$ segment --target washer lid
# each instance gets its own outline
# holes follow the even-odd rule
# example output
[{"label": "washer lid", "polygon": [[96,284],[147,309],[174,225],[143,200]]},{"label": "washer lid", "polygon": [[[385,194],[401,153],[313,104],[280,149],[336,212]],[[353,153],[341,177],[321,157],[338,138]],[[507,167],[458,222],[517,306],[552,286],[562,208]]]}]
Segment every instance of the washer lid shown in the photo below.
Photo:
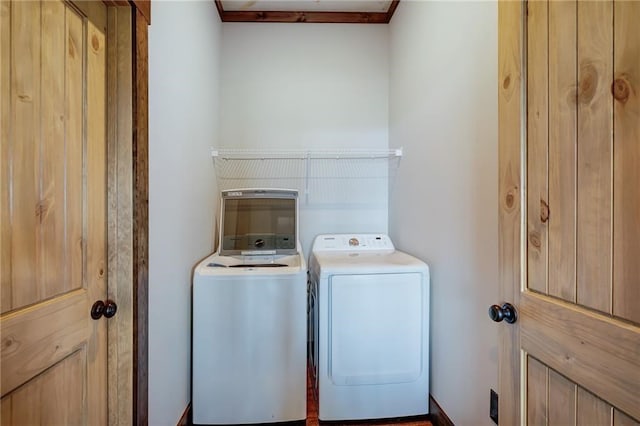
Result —
[{"label": "washer lid", "polygon": [[296,190],[278,189],[238,189],[222,191],[221,197],[220,234],[219,250],[221,255],[268,255],[295,254],[298,250],[297,246],[298,224],[298,194]]}]

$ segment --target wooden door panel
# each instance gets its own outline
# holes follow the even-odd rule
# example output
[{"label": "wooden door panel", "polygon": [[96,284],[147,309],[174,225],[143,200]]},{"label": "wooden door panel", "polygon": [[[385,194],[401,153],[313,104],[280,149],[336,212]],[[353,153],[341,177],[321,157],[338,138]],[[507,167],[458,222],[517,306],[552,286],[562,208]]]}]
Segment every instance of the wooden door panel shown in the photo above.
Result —
[{"label": "wooden door panel", "polygon": [[41,91],[47,95],[41,97],[40,142],[40,180],[39,222],[38,249],[41,254],[38,275],[43,279],[41,300],[64,292],[68,282],[65,276],[66,233],[65,228],[65,157],[64,119],[65,98],[64,94],[65,80],[65,6],[58,2],[46,2],[42,4],[41,21],[41,66],[43,71],[41,79]]},{"label": "wooden door panel", "polygon": [[611,87],[613,72],[612,56],[613,42],[613,4],[607,1],[581,1],[577,3],[578,17],[578,34],[577,41],[578,63],[578,196],[577,231],[577,300],[579,304],[607,313],[611,313],[611,276],[612,255],[611,251],[612,201],[611,179],[612,131],[612,110]]},{"label": "wooden door panel", "polygon": [[[16,41],[7,50],[6,60],[13,65],[6,75],[11,75],[11,82],[4,87],[3,98],[12,99],[6,119],[14,122],[11,132],[3,136],[3,175],[7,188],[3,202],[3,236],[2,313],[21,308],[83,286],[82,236],[83,122],[83,53],[83,17],[60,1],[42,2],[42,11],[38,2],[18,2],[8,11],[4,28],[8,29],[8,39]],[[22,24],[30,18],[43,22],[37,34],[32,34],[32,27]],[[36,53],[24,55],[23,48]]]},{"label": "wooden door panel", "polygon": [[527,391],[527,424],[531,426],[537,425],[552,426],[596,425],[600,426],[624,424],[638,426],[640,424],[621,411],[616,409],[605,401],[599,398],[531,356],[527,355],[526,359],[527,367],[526,383]]},{"label": "wooden door panel", "polygon": [[577,387],[575,384],[553,370],[548,368],[548,396],[549,404],[548,413],[549,425],[572,425],[576,424],[576,412],[570,408],[575,407]]},{"label": "wooden door panel", "polygon": [[44,303],[36,309],[32,309],[28,312],[18,312],[5,316],[2,320],[2,365],[1,394],[5,395],[64,358],[84,345],[88,337],[86,302],[86,294],[83,290]]},{"label": "wooden door panel", "polygon": [[[0,314],[11,309],[12,293],[11,279],[12,275],[11,252],[11,227],[8,201],[9,197],[9,146],[11,110],[10,85],[10,71],[5,67],[0,65],[0,232],[2,236],[0,242]],[[0,2],[0,64],[8,64],[10,56],[10,29],[9,22],[10,7],[8,2]]]},{"label": "wooden door panel", "polygon": [[65,72],[66,76],[65,90],[66,102],[65,126],[66,156],[66,196],[67,256],[65,266],[67,273],[68,283],[67,290],[80,288],[84,285],[83,280],[84,257],[83,212],[83,175],[84,159],[83,154],[84,138],[83,131],[85,124],[83,116],[84,100],[83,85],[78,83],[83,81],[84,71],[84,64],[83,53],[86,49],[86,43],[84,37],[84,23],[82,17],[73,9],[67,7],[66,14],[67,27]]},{"label": "wooden door panel", "polygon": [[613,419],[614,417],[613,426],[640,426],[640,421],[636,421],[632,419],[632,418],[616,409],[613,409]]},{"label": "wooden door panel", "polygon": [[35,2],[17,2],[10,7],[7,17],[3,16],[3,26],[9,26],[11,43],[8,62],[2,64],[11,64],[11,68],[4,71],[10,74],[11,92],[1,94],[10,98],[9,120],[13,124],[10,136],[2,142],[11,145],[6,161],[10,161],[8,181],[11,189],[9,193],[10,199],[5,201],[5,205],[11,210],[8,219],[11,224],[9,249],[11,268],[11,277],[9,282],[11,298],[11,307],[25,306],[36,302],[40,299],[41,288],[36,266],[39,229],[38,223],[39,189],[38,174],[39,170],[39,137],[38,126],[40,111],[40,37],[33,36],[31,22],[40,22],[40,5]]},{"label": "wooden door panel", "polygon": [[548,413],[548,401],[547,394],[548,390],[547,373],[547,367],[542,363],[531,357],[527,357],[527,376],[526,380],[527,390],[527,424],[530,426],[546,426]]},{"label": "wooden door panel", "polygon": [[548,42],[549,50],[548,63],[549,83],[548,108],[549,126],[548,141],[549,205],[553,207],[553,212],[548,221],[548,255],[549,261],[548,274],[548,294],[574,303],[576,299],[576,229],[577,129],[576,75],[577,71],[576,39],[577,35],[577,3],[569,1],[550,1],[548,5]]},{"label": "wooden door panel", "polygon": [[614,202],[613,239],[613,314],[640,325],[640,183],[640,97],[640,33],[637,28],[640,17],[640,1],[615,2],[614,11],[615,28],[614,37],[614,82],[613,86],[614,108],[614,171],[613,198]]},{"label": "wooden door panel", "polygon": [[548,298],[532,293],[525,293],[520,300],[520,320],[521,346],[523,350],[590,391],[605,398],[612,404],[636,418],[640,418],[640,355],[640,341],[637,327],[591,311],[583,309],[578,306]]},{"label": "wooden door panel", "polygon": [[529,4],[528,21],[528,63],[531,64],[528,69],[528,99],[527,104],[528,118],[528,143],[527,147],[528,169],[527,211],[529,212],[527,232],[528,250],[528,288],[547,295],[548,257],[548,180],[548,88],[548,10],[546,2],[533,2]]},{"label": "wooden door panel", "polygon": [[612,424],[612,407],[605,402],[582,388],[578,388],[578,395],[576,407],[577,421],[579,425],[589,424],[600,425],[607,425]]},{"label": "wooden door panel", "polygon": [[85,390],[82,379],[87,367],[86,348],[81,348],[70,355],[50,369],[1,399],[2,423],[8,425],[34,425],[41,424],[64,425],[83,425],[84,411],[83,397]]},{"label": "wooden door panel", "polygon": [[100,2],[91,2],[92,18],[70,3],[62,1],[0,2],[1,60],[0,83],[2,101],[1,198],[2,261],[1,368],[2,419],[9,424],[53,423],[62,424],[105,424],[107,417],[107,382],[106,319],[92,320],[89,312],[94,301],[106,298],[106,27],[90,20],[101,14],[97,22],[106,22],[106,7]]}]

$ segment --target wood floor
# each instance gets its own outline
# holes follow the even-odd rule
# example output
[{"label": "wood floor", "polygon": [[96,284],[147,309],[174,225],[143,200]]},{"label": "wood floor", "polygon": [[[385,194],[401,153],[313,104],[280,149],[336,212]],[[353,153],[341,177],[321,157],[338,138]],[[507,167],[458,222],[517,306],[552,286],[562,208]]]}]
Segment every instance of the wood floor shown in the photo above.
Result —
[{"label": "wood floor", "polygon": [[[415,418],[403,419],[390,419],[370,421],[351,421],[342,423],[340,422],[323,422],[323,425],[338,426],[364,426],[368,425],[381,426],[432,426],[432,424],[429,420],[413,417]],[[308,374],[307,381],[307,413],[306,426],[319,426],[318,413],[318,405],[314,396],[311,379]],[[426,400],[424,404],[428,404]]]}]

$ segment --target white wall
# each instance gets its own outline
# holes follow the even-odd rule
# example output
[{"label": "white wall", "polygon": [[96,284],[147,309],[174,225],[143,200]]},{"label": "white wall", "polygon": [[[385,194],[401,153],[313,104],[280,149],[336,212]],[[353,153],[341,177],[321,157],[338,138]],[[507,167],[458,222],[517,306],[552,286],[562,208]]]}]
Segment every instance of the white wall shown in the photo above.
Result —
[{"label": "white wall", "polygon": [[489,389],[497,387],[497,327],[487,316],[488,306],[498,301],[497,238],[497,2],[429,2],[402,0],[390,24],[390,146],[405,146],[405,156],[390,194],[389,228],[391,236],[398,247],[422,258],[430,264],[432,274],[431,349],[431,393],[456,425],[489,425]]},{"label": "white wall", "polygon": [[149,425],[175,425],[190,401],[191,329],[191,269],[197,261],[212,251],[214,196],[217,192],[209,147],[215,143],[218,129],[219,67],[221,24],[213,1],[159,1],[153,3],[152,22],[149,33]]},{"label": "white wall", "polygon": [[[388,145],[388,25],[225,23],[223,29],[220,112],[220,148],[298,149],[325,150],[349,148],[387,149]],[[362,194],[376,193],[376,202],[367,204],[371,199],[355,203],[345,195],[344,187],[354,181],[314,180],[308,204],[301,195],[300,232],[305,256],[315,234],[334,232],[387,232],[387,191],[385,181],[375,180],[368,182],[357,182]],[[338,170],[325,170],[325,174],[333,174]]]}]

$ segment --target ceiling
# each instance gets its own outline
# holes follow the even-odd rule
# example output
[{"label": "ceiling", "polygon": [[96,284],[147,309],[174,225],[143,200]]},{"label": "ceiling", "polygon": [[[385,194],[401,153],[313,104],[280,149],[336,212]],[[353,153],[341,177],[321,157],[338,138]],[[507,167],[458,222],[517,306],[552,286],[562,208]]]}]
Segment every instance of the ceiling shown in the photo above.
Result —
[{"label": "ceiling", "polygon": [[384,24],[389,22],[400,0],[215,0],[218,11],[223,22],[277,22],[300,23],[365,23]]}]

